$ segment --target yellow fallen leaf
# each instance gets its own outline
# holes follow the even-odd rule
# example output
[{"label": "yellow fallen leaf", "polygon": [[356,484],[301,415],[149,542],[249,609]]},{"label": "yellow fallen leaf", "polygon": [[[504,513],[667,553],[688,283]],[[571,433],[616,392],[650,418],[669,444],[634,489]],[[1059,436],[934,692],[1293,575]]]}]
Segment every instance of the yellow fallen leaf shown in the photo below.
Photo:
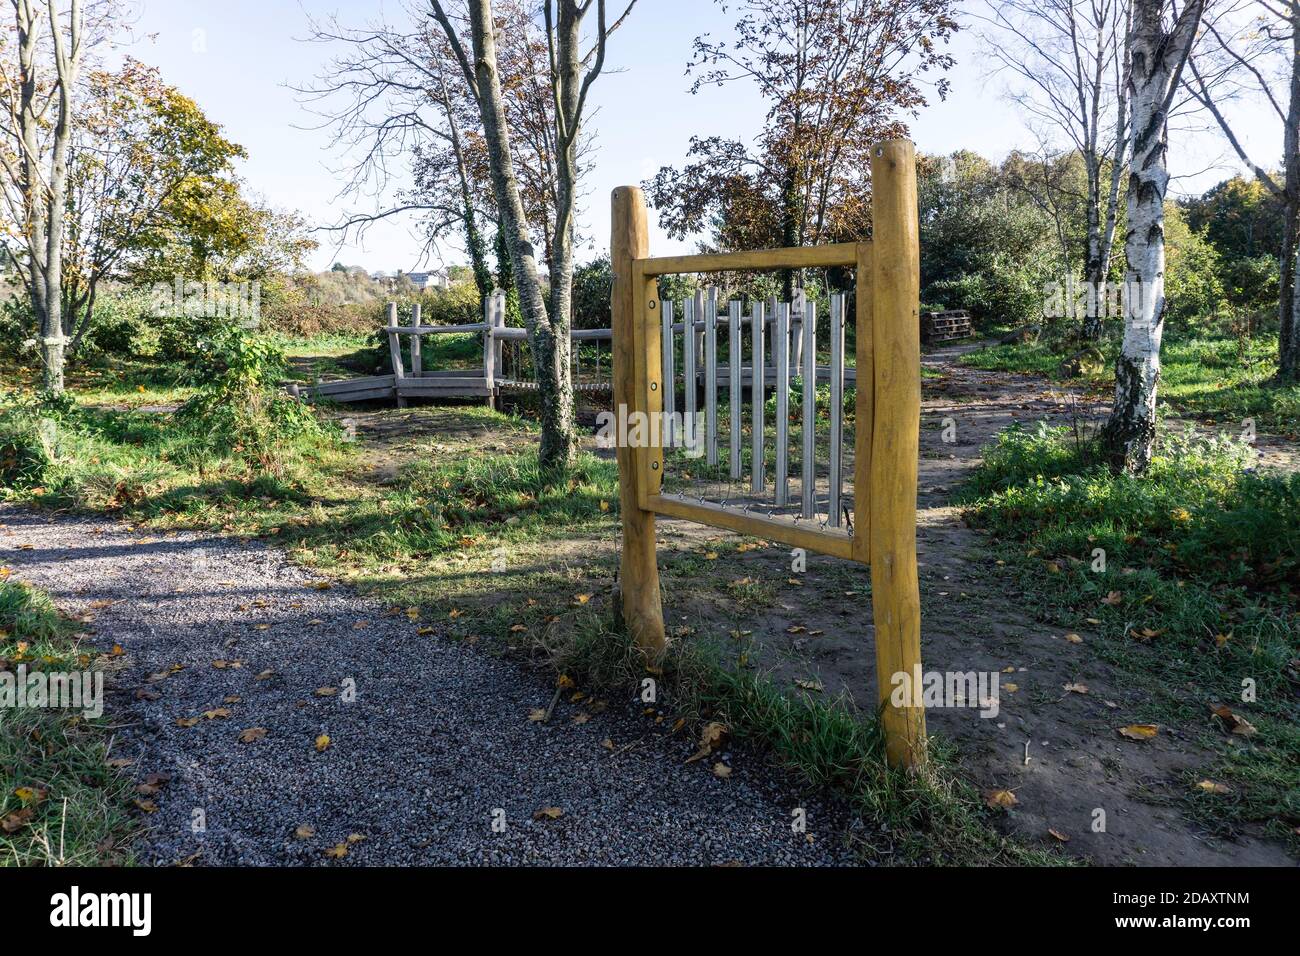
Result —
[{"label": "yellow fallen leaf", "polygon": [[1148,740],[1154,737],[1158,734],[1159,729],[1158,725],[1146,724],[1134,724],[1119,728],[1118,733],[1126,738],[1139,741]]},{"label": "yellow fallen leaf", "polygon": [[1076,633],[1069,633],[1064,636],[1065,641],[1075,644],[1079,644],[1083,643],[1083,638]]},{"label": "yellow fallen leaf", "polygon": [[716,777],[724,779],[728,778],[732,772],[732,768],[724,763],[720,762],[716,762],[711,770]]},{"label": "yellow fallen leaf", "polygon": [[329,697],[337,694],[337,688],[327,686],[317,687],[313,693],[318,697]]},{"label": "yellow fallen leaf", "polygon": [[341,842],[331,847],[324,851],[324,855],[330,858],[337,859],[341,859],[347,856],[348,852],[348,848],[347,844]]},{"label": "yellow fallen leaf", "polygon": [[1067,692],[1070,692],[1085,695],[1089,693],[1089,690],[1086,684],[1076,682],[1063,685],[1063,689]]},{"label": "yellow fallen leaf", "polygon": [[534,708],[529,710],[528,718],[530,722],[540,722],[546,719],[546,709],[542,708]]},{"label": "yellow fallen leaf", "polygon": [[305,840],[314,837],[316,832],[315,828],[309,825],[304,824],[297,827],[294,832],[294,836],[300,840]]},{"label": "yellow fallen leaf", "polygon": [[258,727],[254,727],[243,730],[239,737],[240,742],[249,743],[259,740],[265,737],[268,732],[266,728]]},{"label": "yellow fallen leaf", "polygon": [[1018,804],[1018,800],[1013,792],[1009,790],[1001,789],[1003,790],[990,790],[985,793],[985,801],[986,805],[993,809],[1001,808],[1005,809],[1013,807]]},{"label": "yellow fallen leaf", "polygon": [[322,752],[328,748],[331,744],[331,739],[329,735],[321,734],[315,740],[314,744],[317,752]]},{"label": "yellow fallen leaf", "polygon": [[533,817],[534,820],[541,820],[546,819],[553,820],[558,819],[562,816],[564,812],[561,808],[555,807],[544,807],[534,812]]},{"label": "yellow fallen leaf", "polygon": [[1204,792],[1216,794],[1226,794],[1231,792],[1229,787],[1222,783],[1214,782],[1206,779],[1199,782],[1196,786]]}]

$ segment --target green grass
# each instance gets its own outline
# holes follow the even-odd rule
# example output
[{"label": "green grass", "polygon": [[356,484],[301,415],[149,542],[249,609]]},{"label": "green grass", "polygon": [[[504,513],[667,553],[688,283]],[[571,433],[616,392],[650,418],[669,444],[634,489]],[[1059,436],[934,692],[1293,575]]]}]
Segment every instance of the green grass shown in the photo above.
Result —
[{"label": "green grass", "polygon": [[[1297,729],[1300,644],[1300,476],[1254,472],[1249,449],[1226,439],[1202,440],[1167,434],[1146,477],[1115,475],[1096,463],[1091,446],[1077,444],[1065,429],[1041,428],[1033,432],[1015,429],[1002,433],[966,489],[969,522],[994,532],[1001,557],[1014,568],[1043,618],[1100,634],[1092,647],[1144,696],[1146,720],[1189,727],[1220,759],[1186,779],[1187,808],[1216,832],[1231,833],[1247,822],[1266,826],[1278,837],[1295,841],[1294,827],[1300,823],[1300,733]],[[1230,736],[1210,708],[1224,703],[1258,729],[1252,737]],[[1227,799],[1211,800],[1193,788],[1205,777],[1231,786]],[[1243,682],[1254,688],[1255,700],[1243,700]],[[1094,566],[1099,550],[1104,551],[1104,571]]]},{"label": "green grass", "polygon": [[[1198,334],[1170,331],[1162,344],[1162,375],[1158,398],[1166,406],[1231,428],[1234,434],[1239,433],[1245,418],[1254,418],[1258,428],[1294,438],[1300,437],[1300,384],[1280,385],[1276,382],[1277,335],[1261,335],[1247,339],[1228,335]],[[962,356],[961,363],[984,370],[1025,373],[1056,377],[1059,364],[1074,347],[1035,343],[991,346]],[[1101,387],[1112,383],[1116,344],[1112,343],[1104,349],[1108,366],[1101,375],[1085,377],[1084,381]]]},{"label": "green grass", "polygon": [[[129,863],[131,824],[126,805],[131,781],[108,765],[109,734],[105,717],[87,719],[78,712],[36,707],[0,708],[0,864],[12,866],[47,865],[108,865]],[[43,593],[0,576],[0,670],[79,672],[96,666],[77,646],[68,625]]]}]

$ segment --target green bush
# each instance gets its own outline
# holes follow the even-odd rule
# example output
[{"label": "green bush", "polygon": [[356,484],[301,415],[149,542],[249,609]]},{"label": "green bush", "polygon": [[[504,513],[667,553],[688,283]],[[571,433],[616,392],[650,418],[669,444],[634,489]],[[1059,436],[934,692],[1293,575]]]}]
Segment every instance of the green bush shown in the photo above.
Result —
[{"label": "green bush", "polygon": [[196,393],[176,413],[177,421],[194,436],[200,449],[217,457],[234,459],[257,471],[277,476],[312,445],[329,439],[330,435],[307,406],[287,396],[279,386],[288,368],[282,345],[273,337],[237,327],[224,329],[204,344],[195,364]]}]

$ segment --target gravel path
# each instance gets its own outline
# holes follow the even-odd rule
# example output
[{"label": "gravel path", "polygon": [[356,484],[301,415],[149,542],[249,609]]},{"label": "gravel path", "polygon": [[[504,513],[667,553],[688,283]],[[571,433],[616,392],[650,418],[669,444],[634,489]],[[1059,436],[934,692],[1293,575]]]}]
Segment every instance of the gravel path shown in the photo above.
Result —
[{"label": "gravel path", "polygon": [[[529,710],[548,705],[553,691],[532,672],[433,634],[419,634],[420,625],[342,587],[318,590],[311,575],[263,545],[194,534],[155,536],[111,521],[43,515],[0,505],[0,564],[49,593],[66,613],[89,616],[90,643],[104,651],[119,643],[126,653],[107,711],[119,726],[113,756],[133,758],[137,780],[156,773],[171,776],[156,796],[138,854],[148,862],[257,865],[516,864],[845,864],[853,861],[842,845],[843,817],[792,789],[783,777],[740,756],[730,779],[714,777],[709,760],[685,765],[693,741],[665,735],[631,707],[618,704],[577,724],[578,707],[562,701],[547,725],[528,721]],[[792,810],[806,808],[808,835],[791,832]],[[325,854],[351,834],[361,835],[341,860]],[[267,728],[266,737],[247,744],[238,739],[246,728]],[[564,811],[557,819],[533,819],[546,806]],[[314,744],[323,733],[332,741],[322,753]],[[315,829],[308,839],[294,836],[300,825]],[[344,701],[349,680],[355,682],[355,701]],[[338,687],[336,696],[315,696],[321,687]],[[182,664],[163,681],[147,678]],[[176,720],[195,717],[198,724],[182,728]],[[230,716],[201,717],[220,707]],[[494,833],[494,813],[506,829]]]}]

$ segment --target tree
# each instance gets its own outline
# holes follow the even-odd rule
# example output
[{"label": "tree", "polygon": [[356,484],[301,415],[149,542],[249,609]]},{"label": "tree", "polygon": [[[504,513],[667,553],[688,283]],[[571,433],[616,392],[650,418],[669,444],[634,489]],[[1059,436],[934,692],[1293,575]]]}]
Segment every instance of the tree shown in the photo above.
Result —
[{"label": "tree", "polygon": [[[957,28],[951,0],[752,0],[742,6],[733,39],[696,38],[688,74],[696,74],[690,92],[742,82],[753,83],[770,106],[764,127],[753,145],[723,137],[692,138],[685,167],[665,167],[644,186],[664,228],[677,239],[709,229],[716,248],[790,247],[866,236],[870,225],[869,148],[873,142],[905,135],[904,117],[924,104],[923,75],[948,69],[954,60],[940,49]],[[935,83],[940,96],[946,94],[947,80]],[[786,276],[786,296],[795,277]]]},{"label": "tree", "polygon": [[[987,50],[1003,71],[1019,78],[1020,86],[1012,96],[1038,130],[1046,160],[1060,142],[1082,160],[1086,181],[1083,199],[1086,221],[1081,259],[1084,279],[1104,302],[1115,235],[1121,190],[1129,147],[1127,104],[1129,63],[1128,41],[1131,0],[994,0],[985,39]],[[1081,330],[1086,338],[1099,339],[1102,329],[1101,310],[1089,310]],[[1055,189],[1050,182],[1041,184],[1050,198]]]},{"label": "tree", "polygon": [[[434,14],[451,45],[479,110],[490,167],[492,186],[530,340],[541,400],[542,433],[539,457],[544,469],[566,468],[576,452],[572,385],[569,366],[574,224],[579,170],[578,153],[589,90],[604,68],[608,36],[630,14],[634,0],[612,25],[607,21],[606,0],[543,0],[549,88],[554,113],[544,131],[553,148],[556,177],[554,220],[546,230],[550,256],[548,309],[514,157],[515,139],[510,128],[498,57],[497,28],[491,0],[467,0],[472,61],[442,0],[431,0]],[[595,3],[596,18],[593,50],[585,56],[581,50],[583,27]]]},{"label": "tree", "polygon": [[73,0],[65,18],[57,0],[11,0],[15,16],[14,60],[5,57],[0,78],[4,93],[0,116],[4,141],[0,156],[4,171],[4,199],[8,215],[13,219],[21,256],[14,260],[27,289],[40,334],[40,353],[44,366],[43,387],[55,395],[63,391],[65,333],[62,312],[64,209],[67,201],[68,157],[74,126],[74,99],[85,47],[86,27],[80,0]]},{"label": "tree", "polygon": [[[1279,377],[1289,381],[1300,375],[1300,296],[1296,259],[1300,246],[1300,0],[1251,0],[1228,5],[1206,24],[1206,39],[1196,57],[1189,61],[1186,84],[1199,103],[1213,116],[1227,141],[1252,174],[1256,183],[1278,200],[1283,210],[1278,306],[1279,328]],[[1281,126],[1283,170],[1280,178],[1251,158],[1226,111],[1226,105],[1247,94],[1264,100]]]},{"label": "tree", "polygon": [[90,325],[100,283],[112,274],[151,281],[183,271],[194,278],[207,278],[221,257],[231,262],[261,242],[263,246],[274,215],[243,200],[233,173],[233,161],[246,155],[243,148],[226,139],[193,101],[163,81],[157,70],[129,59],[116,72],[90,71],[79,102],[80,125],[71,147],[67,191],[60,316],[70,355],[75,353]]},{"label": "tree", "polygon": [[1135,0],[1128,41],[1131,54],[1129,96],[1133,145],[1126,199],[1126,294],[1123,298],[1125,331],[1117,366],[1114,406],[1102,434],[1102,443],[1113,467],[1134,473],[1143,473],[1151,461],[1156,433],[1155,410],[1165,312],[1164,203],[1170,177],[1166,168],[1168,114],[1204,10],[1204,0],[1188,0],[1176,15],[1168,11],[1165,0]]}]

